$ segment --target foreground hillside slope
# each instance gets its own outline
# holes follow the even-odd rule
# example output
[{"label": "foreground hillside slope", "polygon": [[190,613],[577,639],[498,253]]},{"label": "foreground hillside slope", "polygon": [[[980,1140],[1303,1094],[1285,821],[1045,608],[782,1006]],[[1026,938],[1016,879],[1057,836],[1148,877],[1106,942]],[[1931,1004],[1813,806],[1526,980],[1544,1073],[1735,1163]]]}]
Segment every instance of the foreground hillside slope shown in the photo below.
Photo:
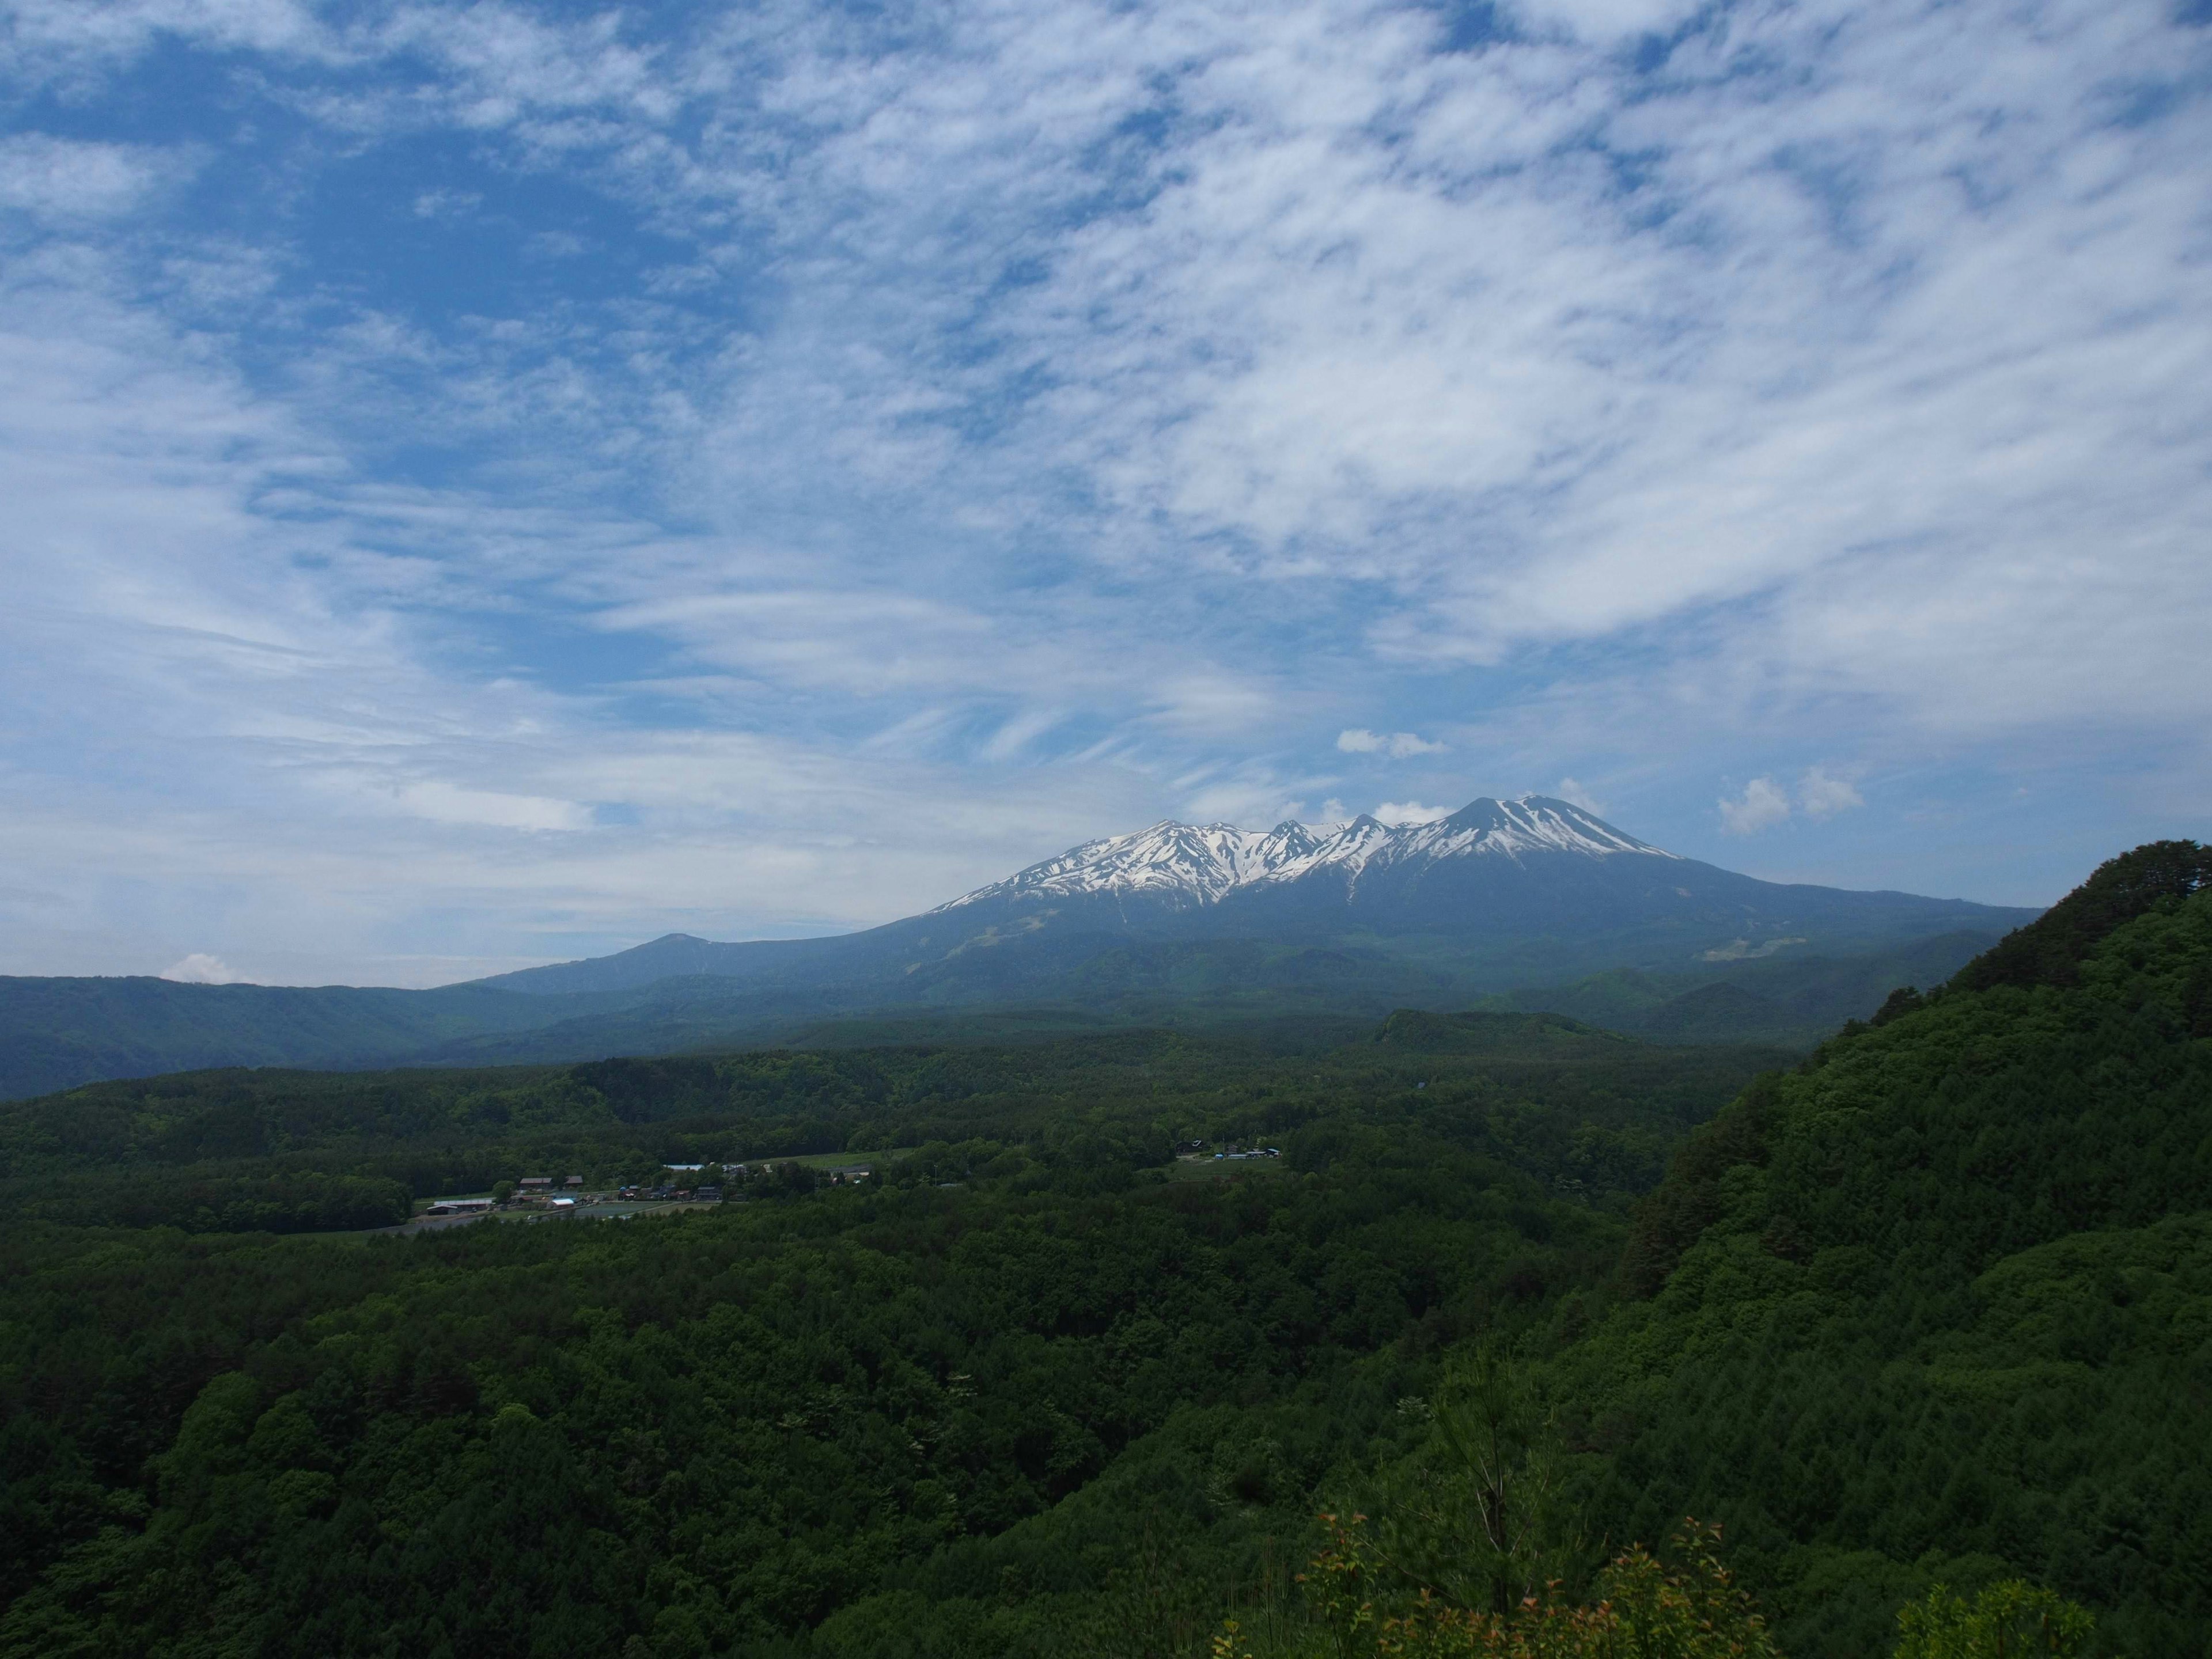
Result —
[{"label": "foreground hillside slope", "polygon": [[1596,1515],[1614,1536],[1650,1537],[1684,1512],[1726,1522],[1742,1564],[1782,1614],[1783,1644],[1800,1659],[1881,1652],[1896,1601],[1937,1577],[1966,1583],[2015,1573],[2044,1582],[2101,1611],[2105,1652],[2179,1655],[2212,1650],[2212,853],[2166,842],[2114,860],[2045,918],[1964,969],[1938,996],[1896,995],[1877,1024],[1835,1038],[1797,1071],[1763,1079],[1693,1139],[1638,1218],[1620,1273],[1635,1301],[1551,1362],[1562,1419],[1597,1474]]}]

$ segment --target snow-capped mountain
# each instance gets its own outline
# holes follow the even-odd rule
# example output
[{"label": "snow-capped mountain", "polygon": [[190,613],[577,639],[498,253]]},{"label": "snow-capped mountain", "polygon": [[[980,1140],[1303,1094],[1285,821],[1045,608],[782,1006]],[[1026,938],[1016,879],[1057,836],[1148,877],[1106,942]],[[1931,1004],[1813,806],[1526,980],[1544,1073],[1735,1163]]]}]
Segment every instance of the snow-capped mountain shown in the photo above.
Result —
[{"label": "snow-capped mountain", "polygon": [[1533,854],[1567,854],[1601,859],[1626,854],[1672,860],[1676,856],[1638,840],[1565,800],[1530,794],[1505,803],[1486,798],[1441,821],[1389,826],[1366,814],[1321,832],[1293,820],[1259,832],[1220,823],[1197,826],[1166,820],[1135,833],[1090,842],[939,907],[932,916],[990,901],[1130,894],[1197,905],[1217,903],[1237,890],[1294,883],[1328,871],[1342,876],[1347,901],[1355,900],[1362,875],[1464,857],[1494,857],[1522,861]]},{"label": "snow-capped mountain", "polygon": [[789,1008],[1044,998],[1085,1003],[1138,981],[1166,996],[1249,987],[1255,975],[1382,976],[1406,995],[1458,994],[1623,966],[1680,967],[1765,958],[1784,951],[1858,951],[1971,928],[1995,934],[2031,916],[1954,901],[1769,883],[1668,853],[1564,800],[1533,795],[1506,802],[1484,797],[1438,822],[1389,826],[1369,816],[1321,830],[1291,821],[1266,830],[1173,823],[1085,843],[930,910],[857,933],[815,939],[723,943],[672,934],[614,957],[505,975],[484,984],[535,994],[599,993],[677,981],[744,983],[757,1000]]}]

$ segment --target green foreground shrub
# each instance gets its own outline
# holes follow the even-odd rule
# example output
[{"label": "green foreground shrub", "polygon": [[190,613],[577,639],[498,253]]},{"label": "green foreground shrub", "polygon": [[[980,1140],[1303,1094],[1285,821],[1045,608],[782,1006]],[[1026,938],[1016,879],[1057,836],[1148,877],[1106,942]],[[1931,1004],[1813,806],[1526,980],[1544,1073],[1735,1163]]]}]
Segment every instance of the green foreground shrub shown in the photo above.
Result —
[{"label": "green foreground shrub", "polygon": [[1940,1584],[1923,1601],[1906,1606],[1899,1615],[1901,1632],[1894,1659],[2029,1659],[2030,1656],[2069,1659],[2087,1652],[2095,1621],[2088,1611],[2047,1589],[2015,1579],[1989,1585],[1969,1602]]}]

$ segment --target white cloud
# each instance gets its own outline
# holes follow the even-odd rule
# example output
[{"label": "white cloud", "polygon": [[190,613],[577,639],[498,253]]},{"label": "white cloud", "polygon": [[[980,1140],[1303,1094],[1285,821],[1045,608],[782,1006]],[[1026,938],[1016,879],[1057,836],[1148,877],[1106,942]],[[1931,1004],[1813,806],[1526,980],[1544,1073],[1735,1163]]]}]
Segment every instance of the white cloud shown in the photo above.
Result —
[{"label": "white cloud", "polygon": [[427,219],[462,218],[472,216],[482,204],[483,198],[480,192],[444,188],[421,192],[413,199],[412,210],[416,216]]},{"label": "white cloud", "polygon": [[[2138,82],[2167,53],[2202,62],[2202,35],[2162,29],[2146,7],[2051,9],[2031,33],[1996,13],[1821,4],[1743,13],[1681,42],[1663,80],[1642,84],[1619,58],[1540,42],[1435,59],[1407,22],[1304,7],[1236,50],[1212,38],[1177,87],[1193,126],[1140,214],[1093,223],[1049,252],[1051,276],[999,326],[1061,378],[1044,411],[1130,507],[1248,541],[1248,558],[1283,578],[1327,571],[1391,585],[1402,601],[1372,637],[1413,657],[1486,662],[1549,641],[1600,639],[1716,605],[1755,606],[1725,641],[1800,697],[1841,689],[1889,702],[1895,720],[1987,734],[2092,712],[2180,726],[2212,711],[2212,690],[2158,707],[2166,672],[2212,621],[2212,600],[2188,575],[2212,494],[2188,434],[2212,419],[2212,270],[2191,160],[2212,137],[2202,100],[2148,125],[2115,126],[2106,87]],[[1572,131],[1638,160],[1632,188]],[[1122,30],[1108,34],[1106,87],[1122,58],[1151,44]]]},{"label": "white cloud", "polygon": [[1562,777],[1554,787],[1553,792],[1557,797],[1594,814],[1602,816],[1606,809],[1603,804],[1593,796],[1583,786],[1572,777]]},{"label": "white cloud", "polygon": [[1348,753],[1384,753],[1393,758],[1406,758],[1423,754],[1444,752],[1449,746],[1441,742],[1428,741],[1412,732],[1379,733],[1360,728],[1348,728],[1340,732],[1335,743],[1338,750]]},{"label": "white cloud", "polygon": [[1725,832],[1739,836],[1753,834],[1790,818],[1794,811],[1802,811],[1808,818],[1823,820],[1864,805],[1863,797],[1850,780],[1832,776],[1818,764],[1807,770],[1796,787],[1794,803],[1790,791],[1770,776],[1752,779],[1739,799],[1723,799],[1717,803]]},{"label": "white cloud", "polygon": [[25,79],[52,77],[77,91],[90,76],[135,58],[164,34],[222,48],[288,52],[311,46],[320,33],[306,7],[289,0],[238,0],[210,6],[195,0],[122,0],[112,5],[86,6],[71,0],[14,0],[8,9],[14,51],[9,67]]},{"label": "white cloud", "polygon": [[1725,832],[1739,836],[1752,835],[1788,819],[1793,808],[1784,787],[1767,776],[1751,779],[1740,799],[1722,798],[1717,804]]},{"label": "white cloud", "polygon": [[131,212],[165,181],[190,169],[184,158],[129,145],[59,139],[38,133],[0,138],[0,207],[68,219],[100,219]]},{"label": "white cloud", "polygon": [[1610,41],[1626,35],[1664,29],[1696,10],[1696,0],[1518,0],[1511,12],[1538,28],[1558,27],[1588,40]]},{"label": "white cloud", "polygon": [[1431,806],[1414,801],[1400,803],[1383,802],[1375,808],[1372,816],[1385,824],[1407,824],[1434,822],[1449,817],[1455,809],[1449,806]]},{"label": "white cloud", "polygon": [[218,957],[206,953],[193,951],[167,969],[158,976],[163,979],[183,983],[220,985],[240,982],[241,976],[233,971]]},{"label": "white cloud", "polygon": [[575,831],[588,827],[592,818],[589,809],[575,802],[474,789],[441,781],[428,781],[400,787],[394,796],[402,809],[410,814],[439,823],[486,826],[528,831]]},{"label": "white cloud", "polygon": [[1863,806],[1863,798],[1850,781],[1829,776],[1820,766],[1809,769],[1799,783],[1798,801],[1807,816],[1817,820],[1830,817],[1845,811]]}]

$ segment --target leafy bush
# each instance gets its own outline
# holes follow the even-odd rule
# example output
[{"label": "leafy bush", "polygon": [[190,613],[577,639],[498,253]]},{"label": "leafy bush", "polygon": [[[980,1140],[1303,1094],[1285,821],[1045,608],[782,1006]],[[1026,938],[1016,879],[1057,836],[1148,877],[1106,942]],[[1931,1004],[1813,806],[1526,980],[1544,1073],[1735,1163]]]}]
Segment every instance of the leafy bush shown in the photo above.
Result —
[{"label": "leafy bush", "polygon": [[1316,1556],[1306,1578],[1317,1613],[1342,1659],[1780,1659],[1762,1617],[1719,1559],[1720,1530],[1686,1521],[1674,1540],[1680,1564],[1670,1569],[1639,1545],[1620,1554],[1599,1573],[1588,1596],[1571,1600],[1554,1581],[1504,1611],[1454,1604],[1424,1589],[1412,1605],[1389,1611],[1374,1593],[1389,1575],[1375,1556],[1360,1516],[1345,1524],[1330,1516],[1331,1542]]},{"label": "leafy bush", "polygon": [[1923,1600],[1908,1605],[1899,1613],[1900,1638],[1893,1659],[2071,1659],[2086,1652],[2096,1623],[2087,1610],[2046,1589],[2014,1579],[1988,1585],[1969,1602],[1940,1584]]}]

